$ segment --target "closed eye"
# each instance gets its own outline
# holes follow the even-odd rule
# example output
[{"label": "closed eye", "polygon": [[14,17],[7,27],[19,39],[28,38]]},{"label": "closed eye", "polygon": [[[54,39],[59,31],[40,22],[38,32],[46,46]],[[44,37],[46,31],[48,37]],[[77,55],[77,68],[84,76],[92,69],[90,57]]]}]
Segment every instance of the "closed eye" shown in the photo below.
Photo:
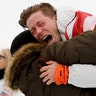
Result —
[{"label": "closed eye", "polygon": [[39,27],[43,27],[45,23],[46,22],[39,22],[38,25]]},{"label": "closed eye", "polygon": [[32,35],[35,35],[36,33],[36,29],[35,28],[31,30]]}]

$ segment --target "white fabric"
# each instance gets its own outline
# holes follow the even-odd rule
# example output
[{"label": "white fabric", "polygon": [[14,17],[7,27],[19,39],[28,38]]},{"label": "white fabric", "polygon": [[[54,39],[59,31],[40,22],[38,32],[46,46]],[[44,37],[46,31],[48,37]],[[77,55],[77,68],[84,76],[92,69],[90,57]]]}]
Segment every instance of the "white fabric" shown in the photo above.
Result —
[{"label": "white fabric", "polygon": [[[90,30],[93,30],[94,28],[95,25],[96,27],[96,16],[89,16],[85,19],[84,24],[84,28],[83,26],[84,30],[83,28],[84,31]],[[90,22],[90,23],[89,24],[89,22]]]},{"label": "white fabric", "polygon": [[61,35],[63,41],[65,41],[66,40],[64,36],[65,29],[66,27],[72,20],[75,16],[75,11],[76,13],[75,9],[74,9],[70,7],[64,7],[62,8],[58,8],[57,11],[57,23],[58,29]]},{"label": "white fabric", "polygon": [[[93,64],[88,65],[90,64],[86,65],[88,64],[85,65],[79,64],[75,64],[69,67],[69,78],[68,83],[76,86],[85,88],[85,87],[89,88],[92,87],[96,87],[96,66],[91,65]],[[70,23],[70,21],[74,18],[76,10],[73,10],[75,9],[68,7],[70,8],[65,8],[65,7],[63,8],[59,8],[57,11],[57,25],[61,35],[63,41],[64,41],[66,40],[64,36],[65,29],[68,23]],[[85,21],[84,25],[85,27],[83,28],[90,28],[87,26],[85,26],[89,19],[87,18]],[[72,30],[72,28],[70,27],[71,29],[69,30]],[[95,18],[93,17],[92,17],[90,18]],[[91,24],[94,25],[94,23]],[[85,29],[83,30],[88,30],[86,29]]]},{"label": "white fabric", "polygon": [[[8,87],[4,85],[5,83],[3,78],[1,81],[0,79],[0,94],[3,94],[2,93],[2,92],[6,93],[6,96],[25,96],[21,91],[17,91],[15,92],[14,90],[14,92]],[[5,96],[5,95],[4,94],[4,96]],[[0,95],[0,96],[1,96],[1,95]]]},{"label": "white fabric", "polygon": [[79,65],[75,64],[69,67],[69,76],[68,83],[74,85],[78,87],[87,88],[89,87],[92,88],[90,87],[94,88],[95,87],[96,89],[96,65],[83,65],[77,64]]}]

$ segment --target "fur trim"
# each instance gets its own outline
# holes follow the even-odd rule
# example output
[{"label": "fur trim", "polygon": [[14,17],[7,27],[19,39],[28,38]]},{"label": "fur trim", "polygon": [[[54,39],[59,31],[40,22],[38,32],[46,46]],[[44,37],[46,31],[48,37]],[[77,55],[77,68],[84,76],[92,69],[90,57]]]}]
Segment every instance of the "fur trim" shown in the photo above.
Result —
[{"label": "fur trim", "polygon": [[40,54],[40,52],[46,45],[47,44],[35,43],[30,43],[28,44],[27,44],[23,46],[17,51],[15,52],[17,53],[14,53],[13,57],[12,57],[10,62],[9,63],[8,67],[6,68],[5,73],[4,80],[5,78],[6,84],[7,86],[11,87],[12,90],[18,90],[18,88],[16,85],[15,87],[13,83],[15,83],[13,81],[15,77],[15,74],[17,74],[17,70],[19,69],[19,66],[21,66],[23,60],[26,59],[27,56],[33,54],[35,54],[39,52]]}]

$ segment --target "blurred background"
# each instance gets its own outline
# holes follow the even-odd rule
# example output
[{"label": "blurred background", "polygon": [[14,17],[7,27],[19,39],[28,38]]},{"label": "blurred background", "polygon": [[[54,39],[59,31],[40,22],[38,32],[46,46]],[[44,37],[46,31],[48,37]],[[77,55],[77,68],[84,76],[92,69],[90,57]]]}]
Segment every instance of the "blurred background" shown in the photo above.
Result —
[{"label": "blurred background", "polygon": [[95,15],[96,15],[96,0],[4,0],[0,1],[0,49],[5,48],[10,48],[11,43],[15,36],[21,32],[24,31],[23,29],[18,23],[19,18],[22,11],[24,9],[28,7],[37,3],[44,2],[48,2],[54,6],[56,8],[63,6],[70,6],[76,9],[77,9],[91,13]]}]

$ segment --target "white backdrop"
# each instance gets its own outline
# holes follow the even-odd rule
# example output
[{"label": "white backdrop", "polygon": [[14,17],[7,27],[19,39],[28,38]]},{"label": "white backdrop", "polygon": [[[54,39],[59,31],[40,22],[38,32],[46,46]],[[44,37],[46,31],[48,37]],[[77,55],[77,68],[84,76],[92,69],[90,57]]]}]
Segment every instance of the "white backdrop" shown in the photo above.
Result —
[{"label": "white backdrop", "polygon": [[27,7],[32,5],[36,3],[44,2],[48,2],[52,4],[53,6],[57,8],[61,6],[71,6],[77,9],[79,9],[83,11],[90,12],[88,13],[96,14],[96,0],[1,0],[0,3],[0,49],[5,48],[10,48],[11,43],[15,36],[19,33],[23,31],[23,29],[18,23],[19,18],[20,14],[21,13],[23,9],[27,8]]}]

